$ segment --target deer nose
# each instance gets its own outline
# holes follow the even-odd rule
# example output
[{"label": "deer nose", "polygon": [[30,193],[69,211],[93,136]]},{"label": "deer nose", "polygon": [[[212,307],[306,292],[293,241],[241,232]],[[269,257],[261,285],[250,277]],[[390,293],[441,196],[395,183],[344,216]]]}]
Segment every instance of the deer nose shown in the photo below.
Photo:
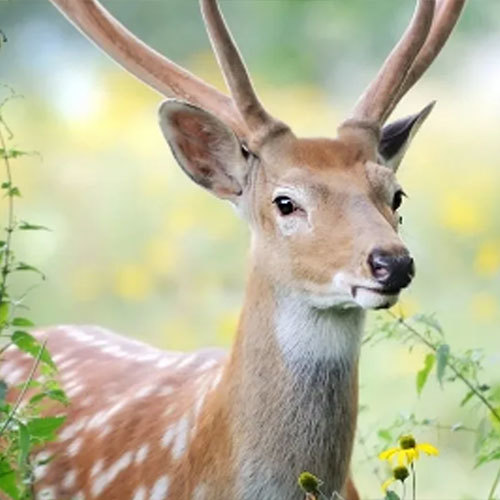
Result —
[{"label": "deer nose", "polygon": [[392,253],[381,249],[374,249],[370,254],[368,258],[368,263],[372,274],[378,283],[384,286],[384,290],[397,292],[403,288],[407,287],[412,280],[415,274],[415,268],[413,259],[406,250]]}]

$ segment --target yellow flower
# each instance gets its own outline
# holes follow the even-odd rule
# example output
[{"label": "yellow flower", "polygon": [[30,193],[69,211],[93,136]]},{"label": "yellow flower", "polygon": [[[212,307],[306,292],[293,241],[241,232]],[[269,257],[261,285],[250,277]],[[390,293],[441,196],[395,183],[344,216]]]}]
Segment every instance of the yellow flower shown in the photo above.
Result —
[{"label": "yellow flower", "polygon": [[419,459],[419,452],[423,452],[429,455],[437,456],[439,452],[437,448],[428,443],[418,443],[417,445],[415,438],[411,435],[402,435],[399,440],[399,447],[392,447],[379,454],[379,459],[391,462],[394,457],[396,457],[399,465],[403,466],[406,458],[406,464],[410,464],[414,461]]},{"label": "yellow flower", "polygon": [[385,493],[390,485],[396,481],[400,481],[403,483],[409,477],[409,473],[408,469],[404,466],[398,466],[393,469],[393,476],[383,483],[382,487],[382,491]]}]

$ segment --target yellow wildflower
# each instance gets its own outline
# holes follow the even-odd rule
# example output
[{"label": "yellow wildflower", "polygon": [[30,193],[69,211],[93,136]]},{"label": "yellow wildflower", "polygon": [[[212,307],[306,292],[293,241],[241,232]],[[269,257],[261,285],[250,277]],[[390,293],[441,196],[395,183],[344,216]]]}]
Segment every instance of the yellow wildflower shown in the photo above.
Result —
[{"label": "yellow wildflower", "polygon": [[406,464],[410,464],[414,461],[419,459],[419,452],[423,452],[429,455],[437,456],[439,452],[437,448],[428,443],[417,443],[414,437],[410,434],[401,436],[399,440],[399,447],[393,447],[381,452],[378,459],[390,461],[396,456],[400,466],[404,465],[406,458]]},{"label": "yellow wildflower", "polygon": [[403,483],[409,477],[409,473],[408,469],[404,466],[398,466],[393,469],[393,476],[383,483],[382,488],[383,492],[385,493],[390,485],[396,481],[400,481]]}]

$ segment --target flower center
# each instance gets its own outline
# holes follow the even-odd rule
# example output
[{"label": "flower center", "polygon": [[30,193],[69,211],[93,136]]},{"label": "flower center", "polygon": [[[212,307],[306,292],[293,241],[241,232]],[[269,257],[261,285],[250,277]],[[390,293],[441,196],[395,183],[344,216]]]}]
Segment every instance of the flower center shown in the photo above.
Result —
[{"label": "flower center", "polygon": [[415,438],[411,435],[403,435],[402,437],[401,435],[399,442],[402,449],[409,449],[414,448],[416,447],[416,443]]},{"label": "flower center", "polygon": [[394,468],[393,473],[394,478],[403,482],[408,478],[409,474],[409,473],[408,469],[404,466],[398,466]]}]

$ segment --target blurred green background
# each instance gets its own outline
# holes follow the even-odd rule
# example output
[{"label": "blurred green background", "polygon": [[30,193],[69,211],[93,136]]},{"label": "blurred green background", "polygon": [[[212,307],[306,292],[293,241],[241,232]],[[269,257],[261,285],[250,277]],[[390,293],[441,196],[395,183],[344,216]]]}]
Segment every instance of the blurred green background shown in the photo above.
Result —
[{"label": "blurred green background", "polygon": [[[245,279],[248,232],[229,206],[209,196],[189,181],[174,162],[157,126],[156,111],[161,98],[113,63],[75,30],[46,0],[0,1],[0,27],[9,39],[0,52],[0,82],[13,86],[24,98],[9,103],[3,113],[15,135],[10,145],[41,154],[16,160],[14,174],[24,196],[18,207],[19,218],[51,227],[52,232],[17,235],[15,245],[20,257],[46,271],[48,280],[31,292],[30,305],[37,324],[96,323],[164,348],[190,349],[205,345],[229,346],[235,330]],[[403,236],[415,256],[418,272],[413,286],[404,296],[401,306],[407,314],[434,311],[444,326],[453,348],[484,347],[491,378],[499,377],[500,358],[500,137],[500,2],[496,0],[470,0],[459,26],[437,62],[399,107],[396,116],[413,113],[435,98],[439,102],[406,158],[399,177],[409,197],[403,208]],[[411,0],[228,0],[221,3],[267,108],[303,135],[331,135],[406,26],[415,2]],[[361,401],[371,408],[360,416],[361,431],[380,428],[400,411],[416,411],[420,417],[437,417],[444,423],[474,420],[474,410],[456,410],[461,393],[429,386],[416,404],[413,373],[421,366],[424,352],[386,343],[364,350],[361,368]],[[120,20],[145,41],[205,79],[223,88],[194,0],[103,1]],[[418,463],[421,499],[485,498],[496,467],[473,470],[472,440],[463,435],[432,431],[416,435],[441,447],[441,458]],[[361,450],[357,450],[353,470],[365,499],[379,496],[379,484]],[[33,281],[21,276],[16,283],[19,290]]]}]

